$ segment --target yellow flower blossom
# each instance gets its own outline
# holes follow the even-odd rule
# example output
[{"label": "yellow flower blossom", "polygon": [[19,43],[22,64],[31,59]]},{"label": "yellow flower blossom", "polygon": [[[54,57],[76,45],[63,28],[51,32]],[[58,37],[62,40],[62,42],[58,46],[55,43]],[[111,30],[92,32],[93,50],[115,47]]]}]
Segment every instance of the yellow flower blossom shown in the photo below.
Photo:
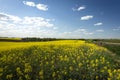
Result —
[{"label": "yellow flower blossom", "polygon": [[52,74],[52,77],[55,77],[56,73],[54,71]]},{"label": "yellow flower blossom", "polygon": [[69,70],[72,71],[73,69],[72,65],[71,67],[70,65]]}]

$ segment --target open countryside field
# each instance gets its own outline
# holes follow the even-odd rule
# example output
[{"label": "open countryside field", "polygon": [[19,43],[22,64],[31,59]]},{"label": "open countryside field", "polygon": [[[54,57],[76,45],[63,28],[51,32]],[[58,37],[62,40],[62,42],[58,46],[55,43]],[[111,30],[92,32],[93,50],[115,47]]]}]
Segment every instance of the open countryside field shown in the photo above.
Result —
[{"label": "open countryside field", "polygon": [[96,44],[86,43],[85,41],[77,40],[62,40],[58,41],[38,42],[0,42],[0,79],[5,80],[51,80],[120,80],[120,69],[119,64],[111,54],[111,52],[106,49],[106,48],[95,45]]},{"label": "open countryside field", "polygon": [[120,80],[120,0],[0,0],[0,80]]}]

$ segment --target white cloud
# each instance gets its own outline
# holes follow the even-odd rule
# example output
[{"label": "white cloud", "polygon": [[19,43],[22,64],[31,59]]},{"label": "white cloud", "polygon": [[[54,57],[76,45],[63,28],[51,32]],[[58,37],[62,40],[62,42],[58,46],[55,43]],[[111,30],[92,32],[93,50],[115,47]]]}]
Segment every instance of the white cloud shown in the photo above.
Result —
[{"label": "white cloud", "polygon": [[72,31],[66,31],[62,33],[59,33],[57,36],[57,37],[62,38],[89,38],[92,34],[93,36],[94,32],[90,32],[89,30],[83,28],[79,28],[81,29],[77,29]]},{"label": "white cloud", "polygon": [[86,29],[78,29],[73,32],[81,33],[85,35],[90,35],[95,33],[91,32],[90,32]]},{"label": "white cloud", "polygon": [[[1,36],[6,37],[47,37],[45,38],[49,37],[54,38],[54,37],[59,38],[83,38],[88,37],[94,33],[92,32],[91,32],[86,29],[78,29],[70,32],[68,31],[64,32],[60,32],[56,31],[58,30],[58,27],[52,26],[54,25],[50,23],[51,19],[46,19],[42,17],[23,17],[25,18],[21,18],[22,20],[18,23],[13,23],[15,22],[11,21],[12,22],[6,21],[8,23],[1,22],[2,20],[0,19],[0,36],[3,37]],[[42,27],[43,26],[45,27]],[[48,28],[49,27],[51,28]]]},{"label": "white cloud", "polygon": [[104,32],[104,30],[100,29],[101,30],[96,30],[96,32]]},{"label": "white cloud", "polygon": [[5,25],[2,24],[0,24],[0,28],[1,28]]},{"label": "white cloud", "polygon": [[118,28],[111,29],[114,31],[120,31],[120,27],[116,27]]},{"label": "white cloud", "polygon": [[0,20],[5,22],[6,21],[14,21],[12,22],[17,23],[23,20],[17,16],[5,14],[6,13],[0,13]]},{"label": "white cloud", "polygon": [[[55,29],[52,28],[54,28],[54,24],[53,24],[50,22],[54,20],[52,19],[48,19],[41,17],[27,17],[29,16],[21,18],[17,16],[7,14],[3,13],[0,13],[0,36],[3,37],[1,36],[6,37],[35,37],[33,36],[38,37],[47,37],[52,36],[50,37],[55,36],[52,34],[55,34]],[[7,19],[2,19],[5,18]]]},{"label": "white cloud", "polygon": [[101,22],[97,22],[99,23],[94,24],[94,26],[100,26],[104,24]]},{"label": "white cloud", "polygon": [[22,25],[23,24],[32,25],[42,27],[53,27],[54,25],[50,23],[49,22],[51,21],[50,18],[48,22],[48,19],[47,19],[40,17],[24,17]]},{"label": "white cloud", "polygon": [[29,25],[41,27],[52,27],[55,25],[49,22],[53,21],[53,19],[46,19],[42,17],[27,17],[21,18],[17,16],[7,14],[1,13],[0,14],[0,22],[2,23],[6,23],[10,22],[16,24],[29,26]]},{"label": "white cloud", "polygon": [[84,6],[80,6],[77,8],[72,8],[73,11],[80,11],[86,9],[86,7]]},{"label": "white cloud", "polygon": [[57,30],[59,28],[57,27],[53,27],[54,30]]},{"label": "white cloud", "polygon": [[9,15],[10,20],[11,20],[15,23],[17,23],[23,20],[17,16]]},{"label": "white cloud", "polygon": [[56,32],[56,31],[52,29],[42,28],[37,26],[33,26],[19,25],[11,24],[8,24],[4,25],[0,25],[0,36],[7,37],[50,37],[55,36]]},{"label": "white cloud", "polygon": [[[49,37],[64,38],[90,38],[94,36],[95,35],[97,34],[95,33],[103,32],[105,31],[101,29],[101,30],[94,31],[94,32],[84,28],[77,29],[72,31],[68,31],[68,30],[64,32],[60,31],[62,32],[57,32],[59,31],[59,27],[54,26],[54,24],[50,22],[53,22],[53,19],[48,19],[41,17],[33,17],[35,16],[31,17],[27,16],[25,17],[21,17],[8,14],[0,13],[0,36],[3,37],[1,36],[6,37],[47,37],[45,38]],[[1,18],[6,18],[6,20],[4,20]]]},{"label": "white cloud", "polygon": [[93,16],[91,15],[87,15],[82,17],[81,16],[81,20],[88,20],[93,18]]},{"label": "white cloud", "polygon": [[48,6],[44,4],[39,4],[41,3],[37,4],[33,3],[35,2],[27,1],[23,1],[23,5],[24,4],[28,6],[35,7],[40,10],[47,11],[48,10]]},{"label": "white cloud", "polygon": [[6,14],[2,13],[0,13],[0,20],[8,20],[8,16]]},{"label": "white cloud", "polygon": [[[35,27],[31,26],[23,26],[25,25],[22,26],[18,25],[20,26],[12,24],[8,24],[8,25],[3,27],[2,30],[1,32],[0,30],[0,36],[4,36],[5,38],[5,36],[9,37],[7,36],[12,37],[47,37],[47,35],[48,35],[51,33],[54,33],[51,31],[47,32],[49,31],[46,29],[42,29],[38,27],[34,26]],[[44,34],[46,33],[50,33],[49,34]]]},{"label": "white cloud", "polygon": [[34,2],[28,1],[23,1],[23,4],[34,7],[36,6]]},{"label": "white cloud", "polygon": [[120,29],[113,29],[113,31],[119,31]]},{"label": "white cloud", "polygon": [[7,22],[5,21],[0,21],[1,24],[7,24]]},{"label": "white cloud", "polygon": [[76,10],[80,11],[86,9],[86,7],[85,6],[81,6]]},{"label": "white cloud", "polygon": [[47,11],[48,10],[48,6],[43,4],[37,4],[36,7],[37,8],[40,10]]}]

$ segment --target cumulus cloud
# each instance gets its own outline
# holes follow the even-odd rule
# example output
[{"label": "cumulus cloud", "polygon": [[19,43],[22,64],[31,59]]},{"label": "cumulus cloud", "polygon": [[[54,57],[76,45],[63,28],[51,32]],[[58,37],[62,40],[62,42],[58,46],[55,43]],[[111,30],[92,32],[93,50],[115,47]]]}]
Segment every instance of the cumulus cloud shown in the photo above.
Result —
[{"label": "cumulus cloud", "polygon": [[9,22],[4,21],[0,21],[1,24],[7,24]]},{"label": "cumulus cloud", "polygon": [[94,24],[94,26],[100,26],[104,24],[101,22],[97,22],[99,23]]},{"label": "cumulus cloud", "polygon": [[82,17],[81,16],[81,20],[88,20],[93,18],[93,16],[91,15],[87,15]]},{"label": "cumulus cloud", "polygon": [[6,21],[0,19],[0,36],[3,37],[1,36],[6,37],[42,37],[40,38],[44,37],[48,38],[47,37],[65,38],[79,38],[84,37],[82,38],[88,37],[94,33],[89,31],[86,29],[82,29],[84,28],[74,30],[70,32],[69,31],[63,32],[59,32],[57,31],[58,29],[59,28],[50,23],[51,21],[51,19],[46,19],[42,17],[24,17],[22,18],[18,17],[22,20],[18,23],[13,23],[15,22],[11,20],[10,23],[7,19]]},{"label": "cumulus cloud", "polygon": [[5,24],[7,25],[2,25],[2,28],[0,25],[0,36],[3,37],[1,36],[6,37],[51,37],[55,35],[53,34],[57,34],[54,32],[57,32],[51,29],[49,30],[45,28],[43,28],[36,26],[31,26],[21,25],[9,24]]},{"label": "cumulus cloud", "polygon": [[5,16],[4,14],[5,13],[0,13],[0,19],[7,18],[6,14]]},{"label": "cumulus cloud", "polygon": [[52,28],[54,28],[54,24],[50,23],[54,20],[52,19],[48,19],[41,17],[28,17],[30,16],[22,17],[23,18],[16,16],[12,15],[3,13],[0,13],[0,36],[3,37],[1,36],[6,37],[28,37],[26,36],[31,37],[35,37],[33,36],[38,37],[43,37],[41,36],[46,37],[48,37],[53,35],[54,33],[55,35],[55,29]]},{"label": "cumulus cloud", "polygon": [[100,29],[101,30],[96,30],[96,32],[104,32],[104,30]]},{"label": "cumulus cloud", "polygon": [[36,8],[40,10],[47,11],[48,10],[48,6],[43,4],[38,4],[37,3]]},{"label": "cumulus cloud", "polygon": [[14,23],[18,23],[23,20],[17,16],[11,15],[9,15],[9,19],[13,21]]},{"label": "cumulus cloud", "polygon": [[84,6],[80,6],[77,8],[72,8],[73,11],[80,11],[86,9],[86,7]]},{"label": "cumulus cloud", "polygon": [[51,19],[46,19],[42,17],[25,17],[21,18],[17,16],[7,14],[1,13],[0,14],[0,22],[4,22],[4,23],[8,22],[6,23],[10,22],[16,24],[23,25],[25,25],[29,26],[29,25],[43,27],[52,27],[55,26],[51,23],[49,23],[53,20]]},{"label": "cumulus cloud", "polygon": [[23,4],[34,7],[36,6],[34,2],[28,1],[23,1]]},{"label": "cumulus cloud", "polygon": [[0,21],[14,21],[12,22],[17,23],[23,20],[20,19],[22,18],[20,18],[17,16],[7,14],[3,13],[0,13]]},{"label": "cumulus cloud", "polygon": [[22,24],[33,25],[43,27],[41,26],[46,27],[50,27],[55,26],[53,24],[49,23],[51,21],[50,18],[48,22],[48,19],[46,19],[42,17],[24,17]]},{"label": "cumulus cloud", "polygon": [[41,3],[37,4],[33,3],[35,2],[27,1],[23,1],[23,5],[24,4],[28,6],[35,7],[40,10],[47,11],[48,10],[48,6],[44,4],[39,4]]},{"label": "cumulus cloud", "polygon": [[3,24],[0,24],[0,28],[4,27],[3,26]]}]

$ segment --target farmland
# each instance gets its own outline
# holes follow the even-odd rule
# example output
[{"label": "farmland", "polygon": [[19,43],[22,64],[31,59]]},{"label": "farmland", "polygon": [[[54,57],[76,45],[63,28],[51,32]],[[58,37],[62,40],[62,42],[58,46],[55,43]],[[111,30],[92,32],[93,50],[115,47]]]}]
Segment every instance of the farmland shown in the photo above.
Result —
[{"label": "farmland", "polygon": [[77,40],[59,40],[61,41],[57,41],[37,42],[0,42],[0,79],[5,80],[51,80],[119,80],[120,78],[120,73],[119,62],[117,62],[113,56],[111,56],[112,53],[105,48],[103,47],[101,47],[91,43],[86,43],[85,41]]},{"label": "farmland", "polygon": [[120,0],[0,0],[0,80],[120,80]]},{"label": "farmland", "polygon": [[92,40],[92,43],[94,43],[100,46],[102,46],[106,48],[117,55],[118,56],[120,56],[120,39],[99,39],[97,40]]}]

